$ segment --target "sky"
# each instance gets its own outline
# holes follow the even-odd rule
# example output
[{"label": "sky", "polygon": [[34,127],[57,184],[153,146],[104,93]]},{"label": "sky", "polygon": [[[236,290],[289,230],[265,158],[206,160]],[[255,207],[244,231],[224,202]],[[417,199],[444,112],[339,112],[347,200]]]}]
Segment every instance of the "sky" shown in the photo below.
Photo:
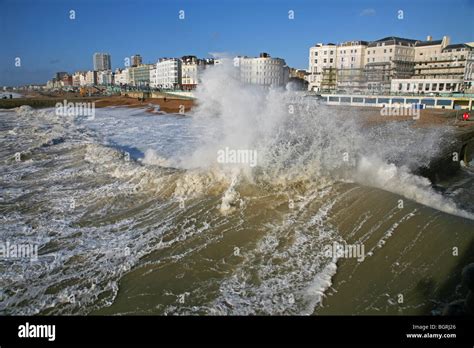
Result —
[{"label": "sky", "polygon": [[[0,0],[0,85],[12,86],[33,83],[44,83],[58,71],[93,70],[93,52],[107,52],[111,54],[112,68],[123,67],[125,58],[138,53],[143,57],[144,63],[154,63],[161,57],[180,57],[184,55],[194,55],[204,58],[216,53],[235,55],[257,56],[261,52],[266,52],[275,57],[284,58],[290,67],[308,69],[308,49],[317,43],[336,43],[352,40],[375,40],[388,36],[396,36],[424,40],[428,34],[437,40],[448,34],[452,43],[474,42],[474,0],[256,0]],[[295,18],[289,19],[289,11],[293,11]],[[71,10],[75,12],[75,19],[70,19]],[[20,66],[15,66],[16,58],[20,58]],[[403,19],[399,19],[399,10],[403,11]],[[184,19],[179,18],[180,11],[184,11]]]}]

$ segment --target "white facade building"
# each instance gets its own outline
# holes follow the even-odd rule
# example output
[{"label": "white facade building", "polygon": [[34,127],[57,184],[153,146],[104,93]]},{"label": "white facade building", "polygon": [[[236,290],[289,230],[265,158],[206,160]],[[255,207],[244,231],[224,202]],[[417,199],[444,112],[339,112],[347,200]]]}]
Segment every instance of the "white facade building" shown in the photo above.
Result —
[{"label": "white facade building", "polygon": [[273,58],[265,53],[261,53],[259,58],[241,57],[236,57],[234,60],[234,65],[238,67],[240,72],[240,80],[245,83],[260,85],[269,87],[286,86],[289,79],[289,69],[283,59],[279,58]]},{"label": "white facade building", "polygon": [[470,51],[467,57],[464,75],[464,84],[466,89],[466,93],[474,93],[474,50],[473,50],[471,51]]},{"label": "white facade building", "polygon": [[348,41],[337,45],[330,43],[325,45],[318,44],[310,48],[309,63],[309,75],[307,79],[309,83],[308,89],[316,91],[343,89],[348,91],[366,89],[365,68],[367,47],[368,43],[364,41]]},{"label": "white facade building", "polygon": [[215,60],[212,58],[199,59],[195,56],[183,56],[181,59],[182,80],[181,85],[183,90],[192,90],[196,88],[200,81],[200,77],[202,73],[206,68],[215,64]]},{"label": "white facade building", "polygon": [[[98,84],[97,83],[97,71],[87,71],[85,75],[85,83],[83,83],[87,86],[90,86]],[[82,84],[81,85],[82,87]]]},{"label": "white facade building", "polygon": [[103,70],[97,72],[97,84],[100,85],[109,85],[113,84],[113,74],[111,70]]},{"label": "white facade building", "polygon": [[117,85],[128,85],[129,83],[129,72],[128,68],[126,69],[116,69],[115,73],[114,74],[114,84]]},{"label": "white facade building", "polygon": [[180,59],[172,58],[164,58],[157,63],[155,68],[150,70],[150,86],[155,88],[166,89],[175,89],[180,87],[182,78],[182,68]]},{"label": "white facade building", "polygon": [[86,75],[87,77],[87,72],[75,72],[72,77],[72,85],[76,87],[84,86],[87,84],[87,80]]},{"label": "white facade building", "polygon": [[409,79],[392,79],[390,93],[400,93],[404,94],[408,93],[413,94],[424,94],[429,95],[433,94],[458,92],[462,90],[463,82],[463,78],[453,79],[442,79],[438,78],[434,79],[420,78],[413,78]]}]

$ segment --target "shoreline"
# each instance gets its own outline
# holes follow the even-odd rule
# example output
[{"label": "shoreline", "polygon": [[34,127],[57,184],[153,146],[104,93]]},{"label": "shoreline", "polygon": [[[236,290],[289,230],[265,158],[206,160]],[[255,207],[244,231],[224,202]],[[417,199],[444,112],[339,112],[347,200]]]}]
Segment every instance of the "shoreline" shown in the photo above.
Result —
[{"label": "shoreline", "polygon": [[160,107],[159,112],[152,110],[148,112],[160,114],[161,112],[171,113],[189,112],[194,105],[194,100],[175,98],[150,98],[142,100],[135,98],[123,96],[80,97],[82,96],[73,95],[53,96],[31,95],[23,97],[25,98],[0,99],[0,109],[10,109],[24,105],[30,106],[34,108],[42,108],[53,107],[58,103],[62,103],[65,99],[69,102],[95,102],[95,107],[100,108],[118,106],[139,108],[138,107],[153,108]]}]

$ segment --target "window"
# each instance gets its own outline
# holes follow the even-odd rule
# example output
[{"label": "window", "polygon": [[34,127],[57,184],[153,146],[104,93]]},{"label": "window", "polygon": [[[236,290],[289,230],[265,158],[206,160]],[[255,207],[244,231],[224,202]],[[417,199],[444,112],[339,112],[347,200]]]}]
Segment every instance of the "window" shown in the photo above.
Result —
[{"label": "window", "polygon": [[333,51],[331,49],[330,54],[331,55],[333,55]]},{"label": "window", "polygon": [[330,63],[333,63],[333,58],[330,58]]},{"label": "window", "polygon": [[431,106],[435,105],[435,100],[433,99],[422,99],[421,102],[421,104],[429,105],[433,105]]},{"label": "window", "polygon": [[353,102],[362,103],[363,103],[363,98],[359,97],[353,97]]},{"label": "window", "polygon": [[388,50],[384,49],[384,53],[387,53],[387,51]]},{"label": "window", "polygon": [[326,63],[327,61],[326,57],[323,61],[323,63]]},{"label": "window", "polygon": [[440,83],[439,85],[439,89],[440,91],[444,90],[444,83]]},{"label": "window", "polygon": [[437,105],[447,106],[451,106],[452,101],[450,100],[445,100],[439,99],[441,100],[437,100]]}]

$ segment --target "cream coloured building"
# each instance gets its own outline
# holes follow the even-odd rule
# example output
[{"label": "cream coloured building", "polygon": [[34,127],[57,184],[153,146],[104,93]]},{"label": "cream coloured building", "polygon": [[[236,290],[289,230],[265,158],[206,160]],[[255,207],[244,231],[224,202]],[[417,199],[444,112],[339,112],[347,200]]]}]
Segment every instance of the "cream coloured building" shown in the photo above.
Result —
[{"label": "cream coloured building", "polygon": [[307,77],[309,89],[319,92],[326,90],[334,90],[336,87],[336,78],[337,56],[337,46],[332,43],[325,44],[319,43],[310,48],[309,57],[309,71],[310,75]]},{"label": "cream coloured building", "polygon": [[234,60],[234,65],[239,68],[240,80],[245,83],[259,85],[268,87],[273,86],[275,87],[280,86],[286,86],[289,79],[289,69],[283,59],[270,57],[267,53],[261,53],[259,57],[236,57]]},{"label": "cream coloured building", "polygon": [[128,85],[129,83],[129,72],[128,68],[124,69],[118,69],[118,67],[115,71],[114,76],[114,84],[117,85]]},{"label": "cream coloured building", "polygon": [[414,73],[414,56],[416,40],[394,37],[388,37],[369,43],[367,47],[365,71],[367,79],[367,89],[373,92],[380,93],[389,92],[391,87],[390,81],[395,78],[401,79],[406,78],[410,78]]},{"label": "cream coloured building", "polygon": [[434,79],[424,78],[412,78],[410,79],[392,79],[391,84],[391,93],[411,94],[435,94],[459,92],[463,89],[463,78],[452,79],[454,78],[438,78]]},{"label": "cream coloured building", "polygon": [[[466,93],[474,93],[474,50],[471,50],[468,55],[467,57],[464,75],[464,83],[466,91]],[[473,45],[469,45],[474,48],[474,42]]]},{"label": "cream coloured building", "polygon": [[[422,84],[420,92],[425,92],[426,87],[431,92],[432,88],[437,92],[462,91],[473,87],[474,55],[471,53],[474,47],[468,44],[450,44],[450,38],[445,36],[440,40],[433,40],[429,35],[425,41],[393,37],[388,37],[368,43],[363,41],[349,41],[337,45],[331,44],[318,44],[310,48],[309,59],[309,74],[307,78],[309,85],[308,89],[319,92],[330,92],[335,91],[353,93],[358,93],[367,90],[371,93],[387,93],[391,91],[405,92],[404,82],[400,85],[399,80],[414,79],[429,79],[430,83]],[[419,83],[412,82],[410,89],[416,85],[416,92],[418,92]],[[459,79],[464,79],[464,84],[459,85]],[[392,86],[392,80],[398,80]],[[451,83],[444,80],[453,79]],[[443,80],[436,83],[436,79]]]},{"label": "cream coloured building", "polygon": [[97,71],[87,71],[85,75],[85,85],[88,86],[96,85],[97,83]]},{"label": "cream coloured building", "polygon": [[192,90],[196,88],[199,82],[200,76],[204,69],[215,64],[215,60],[213,58],[199,59],[195,56],[183,56],[181,59],[181,66],[182,74],[181,83],[182,89],[187,90]]},{"label": "cream coloured building", "polygon": [[421,78],[434,79],[438,78],[443,79],[449,78],[454,79],[464,78],[467,58],[472,48],[466,44],[450,44],[450,38],[446,36],[441,40],[432,41],[430,36],[426,41],[417,43],[415,50],[415,71],[414,78]]},{"label": "cream coloured building", "polygon": [[337,73],[336,80],[337,89],[346,92],[358,92],[366,89],[367,85],[367,81],[365,73],[365,62],[368,42],[364,41],[348,41],[338,45],[336,50],[337,62]]}]

